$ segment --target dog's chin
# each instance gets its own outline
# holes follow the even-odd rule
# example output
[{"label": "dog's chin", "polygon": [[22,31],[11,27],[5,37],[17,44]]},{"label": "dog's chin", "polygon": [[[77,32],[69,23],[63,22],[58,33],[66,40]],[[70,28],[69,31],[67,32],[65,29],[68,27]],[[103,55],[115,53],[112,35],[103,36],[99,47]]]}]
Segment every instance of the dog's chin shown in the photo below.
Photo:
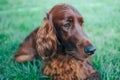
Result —
[{"label": "dog's chin", "polygon": [[83,60],[81,61],[88,59],[89,55],[87,55],[84,53],[79,52],[74,50],[73,50],[66,51],[67,54],[71,56],[75,59],[78,60]]}]

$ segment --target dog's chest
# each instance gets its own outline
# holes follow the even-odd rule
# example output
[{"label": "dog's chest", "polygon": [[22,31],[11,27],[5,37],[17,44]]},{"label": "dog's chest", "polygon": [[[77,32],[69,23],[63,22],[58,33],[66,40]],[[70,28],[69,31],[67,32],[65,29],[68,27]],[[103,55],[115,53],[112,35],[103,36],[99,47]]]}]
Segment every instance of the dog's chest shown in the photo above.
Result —
[{"label": "dog's chest", "polygon": [[91,76],[89,75],[95,72],[95,70],[90,66],[92,65],[90,65],[86,62],[77,61],[73,59],[67,60],[62,59],[64,60],[53,59],[55,60],[45,62],[45,66],[44,69],[43,74],[51,77],[52,79],[53,80],[83,80],[87,78],[89,76]]}]

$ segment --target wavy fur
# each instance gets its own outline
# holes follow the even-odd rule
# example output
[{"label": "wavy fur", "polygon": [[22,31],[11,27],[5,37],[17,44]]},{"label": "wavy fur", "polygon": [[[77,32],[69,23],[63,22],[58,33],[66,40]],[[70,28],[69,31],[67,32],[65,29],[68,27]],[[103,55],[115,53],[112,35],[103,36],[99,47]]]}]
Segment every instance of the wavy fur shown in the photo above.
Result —
[{"label": "wavy fur", "polygon": [[[51,77],[52,80],[100,80],[100,78],[97,71],[94,69],[87,59],[90,55],[85,54],[84,49],[87,46],[92,45],[91,41],[86,36],[82,29],[83,23],[83,19],[82,17],[76,9],[69,5],[65,4],[58,4],[51,9],[46,18],[44,18],[43,23],[43,25],[32,32],[23,42],[20,46],[14,58],[16,62],[22,62],[29,61],[36,57],[42,57],[42,60],[43,58],[45,64],[44,65],[43,74]],[[64,24],[67,24],[68,22],[73,26],[68,32],[67,28],[71,25],[68,24],[67,27],[63,27]],[[79,28],[79,32],[78,30]]]}]

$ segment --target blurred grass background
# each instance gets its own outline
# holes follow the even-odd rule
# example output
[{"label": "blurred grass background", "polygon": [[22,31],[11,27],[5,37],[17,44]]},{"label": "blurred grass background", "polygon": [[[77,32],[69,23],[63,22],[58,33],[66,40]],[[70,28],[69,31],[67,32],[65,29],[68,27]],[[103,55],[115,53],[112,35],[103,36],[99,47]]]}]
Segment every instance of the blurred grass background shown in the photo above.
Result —
[{"label": "blurred grass background", "polygon": [[43,19],[46,14],[55,4],[60,3],[67,3],[72,5],[79,10],[82,15],[84,18],[84,28],[86,32],[93,42],[97,48],[96,54],[94,56],[91,60],[92,63],[96,69],[100,72],[102,79],[103,80],[120,80],[120,0],[70,0],[0,0],[0,80],[47,80],[46,77],[41,74],[41,68],[43,67],[43,63],[41,59],[36,60],[35,58],[32,62],[28,62],[20,64],[13,61],[13,57],[18,48],[19,45],[29,33],[37,27],[41,25]]}]

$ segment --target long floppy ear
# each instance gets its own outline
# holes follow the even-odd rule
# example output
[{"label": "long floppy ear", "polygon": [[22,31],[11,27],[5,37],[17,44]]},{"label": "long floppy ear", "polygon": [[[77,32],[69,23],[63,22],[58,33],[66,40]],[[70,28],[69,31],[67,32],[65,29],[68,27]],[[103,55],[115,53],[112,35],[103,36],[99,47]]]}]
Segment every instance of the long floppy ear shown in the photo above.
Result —
[{"label": "long floppy ear", "polygon": [[36,43],[38,54],[44,59],[50,58],[50,57],[54,56],[55,52],[56,54],[57,46],[57,40],[54,25],[53,27],[52,19],[48,18],[50,19],[46,18],[45,18],[43,22],[43,23],[42,27],[38,30],[37,34],[37,38]]}]

